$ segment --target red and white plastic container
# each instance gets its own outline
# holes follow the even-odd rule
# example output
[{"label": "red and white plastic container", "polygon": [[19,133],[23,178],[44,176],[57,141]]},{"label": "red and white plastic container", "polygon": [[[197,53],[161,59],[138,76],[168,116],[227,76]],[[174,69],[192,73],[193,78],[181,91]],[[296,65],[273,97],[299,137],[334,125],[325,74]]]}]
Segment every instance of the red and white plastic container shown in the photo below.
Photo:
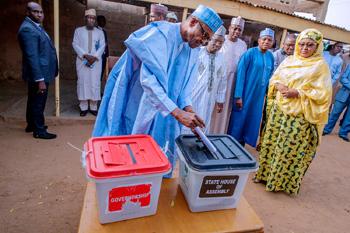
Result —
[{"label": "red and white plastic container", "polygon": [[99,137],[92,138],[85,143],[82,158],[83,167],[86,167],[86,173],[88,178],[96,183],[96,191],[98,202],[100,224],[141,217],[155,214],[157,210],[158,200],[163,175],[167,173],[171,170],[171,166],[168,160],[152,137],[148,135],[131,135],[127,136]]}]

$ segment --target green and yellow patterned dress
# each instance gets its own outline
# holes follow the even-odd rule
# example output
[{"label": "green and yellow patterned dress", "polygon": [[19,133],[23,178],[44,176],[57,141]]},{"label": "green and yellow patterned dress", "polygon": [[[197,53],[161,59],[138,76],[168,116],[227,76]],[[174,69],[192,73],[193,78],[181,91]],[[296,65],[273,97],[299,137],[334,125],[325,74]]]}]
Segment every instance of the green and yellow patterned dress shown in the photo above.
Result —
[{"label": "green and yellow patterned dress", "polygon": [[[260,140],[259,157],[259,161],[260,165],[255,177],[255,181],[266,183],[266,191],[283,191],[289,194],[295,195],[299,193],[302,180],[315,155],[322,131],[324,126],[328,120],[328,114],[332,93],[332,87],[329,68],[322,55],[323,51],[322,34],[315,29],[307,29],[300,33],[297,39],[294,54],[286,58],[276,70],[270,80],[267,101],[266,116],[267,121],[262,132]],[[310,42],[316,42],[317,46],[315,51],[311,56],[305,57],[305,53],[301,54],[301,48],[305,48],[306,43],[313,44]],[[288,91],[297,92],[299,95],[285,95],[285,89],[281,89],[281,85],[286,87]]]},{"label": "green and yellow patterned dress", "polygon": [[290,194],[296,194],[299,192],[301,181],[315,154],[318,143],[318,135],[316,125],[312,124],[305,120],[302,114],[295,116],[288,115],[282,112],[274,101],[272,103],[271,109],[268,108],[268,117],[261,142],[260,154],[259,161],[260,165],[255,177],[256,181],[262,181],[266,182],[266,191],[284,191]]}]

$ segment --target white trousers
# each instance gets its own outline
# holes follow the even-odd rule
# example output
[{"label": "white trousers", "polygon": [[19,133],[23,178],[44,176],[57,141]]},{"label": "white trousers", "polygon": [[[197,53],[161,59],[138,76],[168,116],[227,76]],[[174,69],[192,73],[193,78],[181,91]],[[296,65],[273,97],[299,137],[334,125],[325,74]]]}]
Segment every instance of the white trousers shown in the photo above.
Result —
[{"label": "white trousers", "polygon": [[80,100],[80,102],[79,106],[81,110],[81,111],[85,111],[89,109],[89,103],[90,105],[90,110],[95,111],[97,111],[97,102],[99,101],[87,100]]}]

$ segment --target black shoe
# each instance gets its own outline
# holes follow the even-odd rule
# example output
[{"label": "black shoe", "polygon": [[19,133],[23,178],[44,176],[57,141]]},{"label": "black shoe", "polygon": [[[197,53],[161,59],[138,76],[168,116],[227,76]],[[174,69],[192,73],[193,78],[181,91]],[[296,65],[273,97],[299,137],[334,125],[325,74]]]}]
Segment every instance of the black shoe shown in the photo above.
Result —
[{"label": "black shoe", "polygon": [[80,116],[83,117],[87,115],[88,111],[89,110],[83,110],[85,111],[80,111]]},{"label": "black shoe", "polygon": [[331,133],[328,133],[324,131],[323,130],[322,136],[329,135]]},{"label": "black shoe", "polygon": [[337,135],[340,137],[340,138],[347,142],[350,142],[350,139],[346,136]]},{"label": "black shoe", "polygon": [[52,134],[47,132],[43,133],[33,133],[33,137],[35,138],[44,139],[53,139],[57,137],[57,136],[56,134]]},{"label": "black shoe", "polygon": [[98,111],[96,110],[97,111],[93,110],[90,110],[90,112],[92,115],[97,116]]},{"label": "black shoe", "polygon": [[[25,132],[29,133],[34,131],[34,128],[33,128],[29,126],[28,125],[25,129]],[[46,125],[44,125],[44,129],[47,130],[48,128],[48,126]]]}]

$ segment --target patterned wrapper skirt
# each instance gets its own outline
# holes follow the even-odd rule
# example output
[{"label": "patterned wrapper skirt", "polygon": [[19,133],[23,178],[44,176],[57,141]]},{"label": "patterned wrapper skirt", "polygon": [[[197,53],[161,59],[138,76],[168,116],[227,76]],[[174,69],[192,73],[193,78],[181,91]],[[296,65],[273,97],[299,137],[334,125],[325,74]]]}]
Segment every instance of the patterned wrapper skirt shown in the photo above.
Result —
[{"label": "patterned wrapper skirt", "polygon": [[259,168],[255,176],[255,180],[259,182],[266,182],[266,191],[283,191],[289,194],[297,195],[299,191],[302,179],[312,161],[315,154],[318,143],[318,135],[316,125],[309,123],[302,114],[295,116],[288,115],[282,112],[274,101],[270,101],[272,102],[267,111],[267,121],[260,141],[259,162]]}]

